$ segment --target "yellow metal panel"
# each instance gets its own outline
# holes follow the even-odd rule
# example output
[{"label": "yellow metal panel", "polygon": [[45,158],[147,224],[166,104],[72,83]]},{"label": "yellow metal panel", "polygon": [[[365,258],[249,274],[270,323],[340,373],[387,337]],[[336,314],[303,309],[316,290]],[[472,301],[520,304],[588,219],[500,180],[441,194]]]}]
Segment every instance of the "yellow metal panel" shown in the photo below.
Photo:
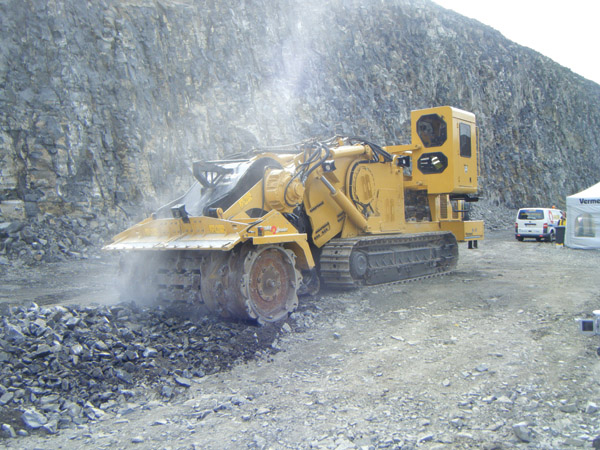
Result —
[{"label": "yellow metal panel", "polygon": [[245,212],[254,208],[262,208],[262,190],[263,180],[260,180],[237,201],[232,204],[223,214],[224,218],[231,220],[238,220],[249,217]]},{"label": "yellow metal panel", "polygon": [[309,269],[315,267],[315,263],[309,246],[307,240],[307,235],[305,234],[295,233],[297,234],[286,234],[255,237],[252,240],[255,245],[282,244],[286,247],[288,247],[293,250],[297,258],[298,267],[302,269]]},{"label": "yellow metal panel", "polygon": [[453,232],[458,241],[479,240],[484,238],[484,221],[444,221],[440,223],[441,230]]},{"label": "yellow metal panel", "polygon": [[341,232],[346,216],[342,209],[330,196],[329,191],[321,181],[315,176],[309,178],[306,186],[305,197],[306,212],[310,219],[312,230],[312,238],[315,245],[320,248]]},{"label": "yellow metal panel", "polygon": [[437,231],[441,231],[440,222],[427,222],[407,222],[405,227],[401,232],[409,233],[413,234],[414,233],[420,233]]},{"label": "yellow metal panel", "polygon": [[245,238],[251,238],[254,245],[283,244],[293,250],[297,257],[298,265],[301,269],[309,269],[315,266],[315,263],[308,242],[306,233],[298,233],[297,229],[280,213],[276,211],[271,211],[261,220],[259,224],[251,225],[243,234]]},{"label": "yellow metal panel", "polygon": [[306,240],[306,234],[302,233],[286,234],[279,234],[264,236],[256,236],[252,238],[252,242],[257,245],[275,244],[289,242],[294,242],[302,240]]},{"label": "yellow metal panel", "polygon": [[191,217],[189,223],[185,223],[180,219],[147,219],[133,227],[117,235],[111,244],[107,245],[106,249],[196,249],[200,250],[211,249],[227,250],[232,248],[241,241],[240,232],[246,228],[247,224],[207,217]]}]

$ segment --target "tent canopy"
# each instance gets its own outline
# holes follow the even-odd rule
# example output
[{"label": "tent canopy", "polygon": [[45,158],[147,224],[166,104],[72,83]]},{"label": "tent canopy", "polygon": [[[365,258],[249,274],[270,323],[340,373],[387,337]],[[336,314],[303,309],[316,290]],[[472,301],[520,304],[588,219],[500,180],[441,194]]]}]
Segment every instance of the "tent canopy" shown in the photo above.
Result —
[{"label": "tent canopy", "polygon": [[588,249],[593,248],[600,248],[600,182],[576,194],[567,197],[567,219],[565,239],[565,245],[572,248]]}]

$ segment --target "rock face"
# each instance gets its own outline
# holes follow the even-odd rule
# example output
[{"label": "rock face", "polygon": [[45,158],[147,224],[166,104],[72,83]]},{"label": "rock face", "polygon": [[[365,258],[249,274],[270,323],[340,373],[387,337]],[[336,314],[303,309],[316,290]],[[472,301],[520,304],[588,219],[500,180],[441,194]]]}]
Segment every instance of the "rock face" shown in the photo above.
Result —
[{"label": "rock face", "polygon": [[364,136],[381,144],[407,143],[411,109],[448,104],[476,113],[481,131],[482,191],[489,207],[564,204],[564,197],[598,181],[600,130],[600,87],[531,50],[512,43],[492,29],[424,0],[399,0],[380,2],[357,0],[250,1],[243,2],[147,0],[81,2],[76,0],[49,0],[45,3],[10,0],[0,3],[0,222],[45,220],[57,216],[105,218],[112,222],[131,221],[175,196],[192,183],[191,162],[202,157],[219,158],[258,146],[291,143],[303,138],[341,133]]}]

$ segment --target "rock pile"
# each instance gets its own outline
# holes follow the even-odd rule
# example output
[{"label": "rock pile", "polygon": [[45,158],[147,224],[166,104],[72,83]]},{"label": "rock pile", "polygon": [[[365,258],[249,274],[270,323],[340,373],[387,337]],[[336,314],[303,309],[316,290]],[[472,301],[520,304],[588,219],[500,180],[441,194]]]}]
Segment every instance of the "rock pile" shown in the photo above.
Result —
[{"label": "rock pile", "polygon": [[182,393],[201,377],[229,368],[235,363],[275,351],[278,327],[256,327],[242,323],[228,323],[205,317],[193,322],[187,318],[162,309],[140,309],[133,305],[101,306],[64,306],[41,307],[34,303],[27,307],[6,307],[0,328],[0,421],[4,435],[10,437],[40,429],[48,433],[57,433],[58,429],[97,420],[108,414],[125,414],[153,398],[159,398],[166,401]]},{"label": "rock pile", "polygon": [[496,205],[485,198],[481,198],[478,203],[471,204],[471,211],[469,215],[469,220],[484,220],[485,231],[496,230],[501,230],[514,229],[514,223],[517,211],[517,209],[512,209],[502,205]]},{"label": "rock pile", "polygon": [[105,218],[99,218],[94,215],[86,215],[79,217],[62,216],[58,217],[50,214],[44,214],[39,220],[35,219],[3,221],[0,220],[0,264],[9,264],[11,260],[17,259],[26,264],[33,264],[37,262],[55,262],[62,261],[68,258],[87,258],[91,253],[96,253],[101,246],[112,234],[116,234],[123,225],[116,222],[111,222]]}]

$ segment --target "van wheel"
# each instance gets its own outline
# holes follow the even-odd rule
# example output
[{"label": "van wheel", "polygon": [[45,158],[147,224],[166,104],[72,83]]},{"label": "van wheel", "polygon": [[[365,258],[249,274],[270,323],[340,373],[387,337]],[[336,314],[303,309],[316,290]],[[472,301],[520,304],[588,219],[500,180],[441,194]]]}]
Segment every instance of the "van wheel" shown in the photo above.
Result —
[{"label": "van wheel", "polygon": [[521,242],[523,242],[524,238],[522,237],[517,237],[516,239]]}]

